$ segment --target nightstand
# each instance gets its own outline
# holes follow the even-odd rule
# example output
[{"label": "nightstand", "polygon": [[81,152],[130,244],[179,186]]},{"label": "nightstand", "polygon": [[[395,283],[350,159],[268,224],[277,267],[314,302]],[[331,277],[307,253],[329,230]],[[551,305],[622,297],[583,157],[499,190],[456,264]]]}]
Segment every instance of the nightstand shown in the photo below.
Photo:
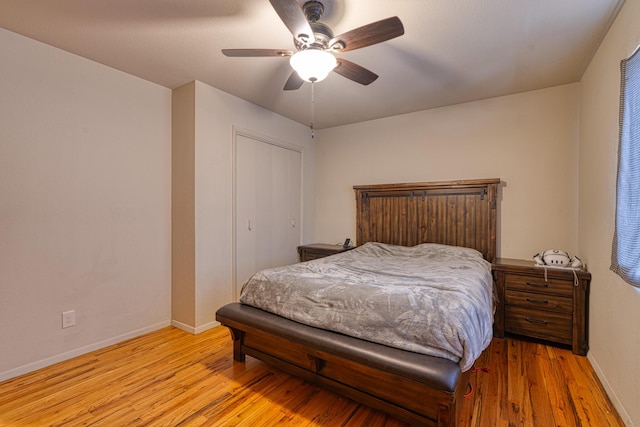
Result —
[{"label": "nightstand", "polygon": [[499,258],[491,265],[497,294],[502,303],[495,316],[495,335],[501,337],[507,332],[571,346],[573,353],[585,356],[588,350],[588,303],[591,275],[585,270],[567,270],[549,267],[545,268],[535,266],[535,261]]},{"label": "nightstand", "polygon": [[341,245],[336,245],[317,243],[306,245],[298,246],[299,260],[302,262],[325,257],[331,255],[339,253],[353,249],[355,246],[345,248]]}]

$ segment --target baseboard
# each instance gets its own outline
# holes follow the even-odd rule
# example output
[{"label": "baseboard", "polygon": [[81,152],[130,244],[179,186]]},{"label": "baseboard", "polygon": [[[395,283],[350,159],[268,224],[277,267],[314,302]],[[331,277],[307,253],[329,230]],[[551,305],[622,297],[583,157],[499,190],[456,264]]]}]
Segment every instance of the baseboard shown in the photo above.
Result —
[{"label": "baseboard", "polygon": [[198,334],[207,330],[211,329],[220,325],[220,323],[216,321],[210,322],[206,324],[196,327],[191,326],[175,320],[171,320],[171,325],[186,332],[193,334]]},{"label": "baseboard", "polygon": [[171,320],[171,326],[173,326],[184,331],[192,334],[196,334],[196,330],[197,329],[192,326],[175,320]]},{"label": "baseboard", "polygon": [[171,325],[169,321],[165,321],[156,324],[107,339],[103,340],[40,360],[18,367],[0,373],[0,382],[58,363],[114,344],[152,332]]},{"label": "baseboard", "polygon": [[637,425],[632,421],[630,416],[627,412],[624,406],[619,399],[616,394],[614,390],[609,383],[592,352],[590,351],[587,356],[596,374],[603,386],[610,400],[627,427],[637,427]]}]

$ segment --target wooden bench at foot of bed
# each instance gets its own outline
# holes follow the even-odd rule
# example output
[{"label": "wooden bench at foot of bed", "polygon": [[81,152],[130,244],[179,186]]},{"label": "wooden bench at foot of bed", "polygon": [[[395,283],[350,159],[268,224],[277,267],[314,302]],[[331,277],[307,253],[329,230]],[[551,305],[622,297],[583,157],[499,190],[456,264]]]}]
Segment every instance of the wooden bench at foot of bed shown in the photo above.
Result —
[{"label": "wooden bench at foot of bed", "polygon": [[247,354],[280,369],[330,389],[345,396],[415,425],[434,426],[455,426],[458,414],[470,376],[470,371],[463,373],[458,364],[448,360],[398,349],[304,325],[256,308],[238,303],[230,303],[217,310],[216,319],[231,330],[234,346],[234,361],[243,362]]}]

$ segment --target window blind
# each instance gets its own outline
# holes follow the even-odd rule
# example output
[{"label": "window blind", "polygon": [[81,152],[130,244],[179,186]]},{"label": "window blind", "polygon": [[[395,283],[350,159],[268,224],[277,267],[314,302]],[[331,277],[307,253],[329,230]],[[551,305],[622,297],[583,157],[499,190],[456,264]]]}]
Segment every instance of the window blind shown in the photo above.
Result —
[{"label": "window blind", "polygon": [[640,56],[638,48],[629,58],[621,61],[621,87],[618,159],[616,198],[616,221],[612,249],[611,269],[619,275],[628,283],[636,287],[640,287]]}]

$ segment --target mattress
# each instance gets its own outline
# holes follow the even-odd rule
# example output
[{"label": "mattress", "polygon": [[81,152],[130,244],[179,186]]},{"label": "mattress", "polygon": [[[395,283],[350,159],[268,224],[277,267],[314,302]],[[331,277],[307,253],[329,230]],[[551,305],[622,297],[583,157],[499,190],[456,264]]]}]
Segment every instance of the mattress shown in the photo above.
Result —
[{"label": "mattress", "polygon": [[472,249],[438,244],[424,244],[408,247],[377,243],[366,243],[358,248],[328,257],[288,266],[264,270],[255,274],[242,286],[240,302],[301,323],[400,349],[444,358],[458,363],[463,371],[468,370],[491,341],[493,326],[493,286],[490,265],[479,252]]}]

